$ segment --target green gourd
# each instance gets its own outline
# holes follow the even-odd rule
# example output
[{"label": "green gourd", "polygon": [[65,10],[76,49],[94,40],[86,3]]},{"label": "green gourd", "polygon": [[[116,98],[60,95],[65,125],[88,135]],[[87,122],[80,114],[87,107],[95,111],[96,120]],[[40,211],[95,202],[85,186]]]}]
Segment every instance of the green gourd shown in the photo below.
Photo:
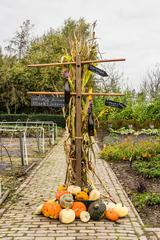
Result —
[{"label": "green gourd", "polygon": [[65,194],[61,196],[59,202],[60,200],[60,204],[62,208],[71,208],[73,204],[73,200],[74,202],[72,194]]},{"label": "green gourd", "polygon": [[90,204],[90,207],[89,205],[88,211],[91,217],[91,219],[98,221],[99,220],[104,216],[106,209],[106,207],[105,203],[100,200],[99,200],[97,201],[96,201]]}]

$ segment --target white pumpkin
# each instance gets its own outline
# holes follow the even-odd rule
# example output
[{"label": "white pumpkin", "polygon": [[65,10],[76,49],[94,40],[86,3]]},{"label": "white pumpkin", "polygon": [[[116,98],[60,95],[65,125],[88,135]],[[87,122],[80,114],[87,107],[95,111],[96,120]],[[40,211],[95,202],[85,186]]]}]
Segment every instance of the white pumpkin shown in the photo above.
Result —
[{"label": "white pumpkin", "polygon": [[34,213],[36,214],[34,215],[40,215],[42,212],[43,204],[42,204],[40,205],[36,208],[36,209]]},{"label": "white pumpkin", "polygon": [[121,203],[117,203],[114,208],[114,210],[118,213],[119,217],[124,217],[128,215],[128,208],[126,206],[122,206],[122,204]]},{"label": "white pumpkin", "polygon": [[81,189],[79,186],[71,185],[69,187],[68,185],[67,191],[74,195],[75,195],[82,190]]},{"label": "white pumpkin", "polygon": [[90,216],[89,212],[85,211],[82,211],[80,214],[80,220],[83,222],[88,222],[90,220]]},{"label": "white pumpkin", "polygon": [[90,193],[89,196],[89,200],[94,200],[92,201],[100,199],[100,193],[97,189],[93,189]]},{"label": "white pumpkin", "polygon": [[75,219],[75,212],[71,209],[65,209],[61,210],[59,215],[59,219],[62,223],[67,224],[72,223]]},{"label": "white pumpkin", "polygon": [[106,210],[111,209],[115,209],[116,204],[112,202],[106,203],[108,202],[105,202],[106,206]]}]

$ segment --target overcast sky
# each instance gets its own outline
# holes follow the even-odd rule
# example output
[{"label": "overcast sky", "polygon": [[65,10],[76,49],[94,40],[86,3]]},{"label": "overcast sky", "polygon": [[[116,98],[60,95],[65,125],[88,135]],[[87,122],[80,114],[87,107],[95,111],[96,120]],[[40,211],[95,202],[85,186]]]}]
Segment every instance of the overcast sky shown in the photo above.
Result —
[{"label": "overcast sky", "polygon": [[125,77],[132,88],[138,88],[147,71],[148,68],[153,68],[156,63],[160,63],[160,0],[31,0],[0,0],[0,45],[5,46],[6,40],[12,38],[15,32],[25,19],[30,19],[35,26],[34,29],[34,35],[40,35],[47,31],[51,27],[55,29],[62,26],[64,22],[64,20],[70,17],[76,19],[83,17],[88,21],[92,23],[95,20],[97,20],[96,34],[99,39],[100,49],[103,54],[103,58],[116,58],[125,57],[127,62],[116,64],[120,72],[124,72]]}]

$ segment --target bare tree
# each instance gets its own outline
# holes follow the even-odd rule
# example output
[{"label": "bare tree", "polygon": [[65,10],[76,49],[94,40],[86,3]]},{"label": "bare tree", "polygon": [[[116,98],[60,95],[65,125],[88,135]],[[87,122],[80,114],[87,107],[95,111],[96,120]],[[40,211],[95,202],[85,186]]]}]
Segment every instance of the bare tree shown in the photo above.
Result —
[{"label": "bare tree", "polygon": [[147,96],[148,95],[151,98],[155,98],[159,93],[160,95],[160,65],[158,64],[156,64],[154,68],[152,70],[148,70],[147,75],[144,80],[141,87],[141,91],[145,92]]},{"label": "bare tree", "polygon": [[30,32],[33,27],[33,26],[30,22],[30,20],[25,20],[19,28],[18,32],[17,30],[15,34],[15,35],[9,42],[8,46],[5,47],[5,49],[11,57],[11,55],[13,55],[18,57],[20,60],[25,53],[29,45]]},{"label": "bare tree", "polygon": [[120,73],[116,68],[115,64],[107,64],[107,68],[106,66],[103,66],[103,69],[107,72],[108,76],[109,77],[102,77],[97,79],[96,82],[96,87],[100,90],[105,92],[114,91],[112,92],[119,90],[120,88],[120,80],[122,79],[123,75],[123,73]]}]

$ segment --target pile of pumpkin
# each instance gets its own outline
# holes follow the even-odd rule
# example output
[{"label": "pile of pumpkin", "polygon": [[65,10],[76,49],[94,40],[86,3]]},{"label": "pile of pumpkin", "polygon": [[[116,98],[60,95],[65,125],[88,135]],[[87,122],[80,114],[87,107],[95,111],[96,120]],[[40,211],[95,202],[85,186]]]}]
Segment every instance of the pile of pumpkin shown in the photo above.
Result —
[{"label": "pile of pumpkin", "polygon": [[111,202],[105,202],[100,199],[100,193],[97,189],[93,189],[88,187],[82,189],[78,186],[72,185],[68,186],[64,185],[60,185],[57,190],[55,194],[55,199],[46,201],[42,204],[36,209],[35,214],[42,214],[46,217],[54,219],[59,219],[61,223],[69,224],[73,222],[76,218],[81,220],[83,222],[87,222],[91,219],[97,221],[105,217],[107,219],[111,221],[116,221],[120,218],[128,215],[128,208],[120,203],[115,204]]}]

